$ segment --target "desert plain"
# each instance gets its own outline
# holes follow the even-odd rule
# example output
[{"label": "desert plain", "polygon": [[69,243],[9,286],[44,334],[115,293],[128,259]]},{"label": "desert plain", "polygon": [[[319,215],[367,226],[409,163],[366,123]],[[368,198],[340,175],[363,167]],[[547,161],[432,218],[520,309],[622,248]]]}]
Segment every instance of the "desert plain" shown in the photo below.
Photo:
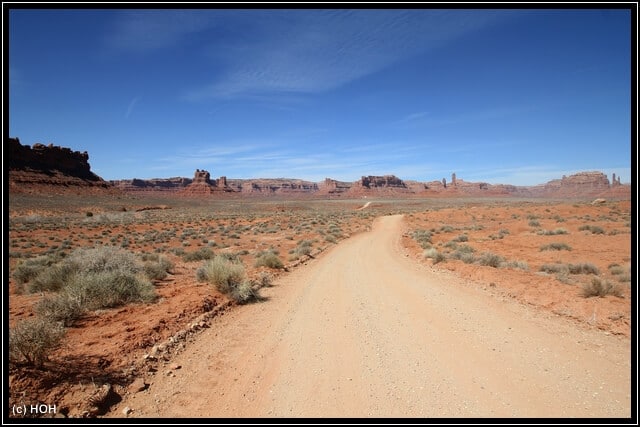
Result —
[{"label": "desert plain", "polygon": [[[631,413],[631,324],[632,320],[631,201],[608,201],[499,198],[407,198],[309,199],[221,197],[201,198],[124,195],[47,195],[11,194],[9,202],[8,229],[9,327],[38,317],[39,302],[57,293],[32,287],[33,277],[19,274],[34,259],[58,262],[81,248],[108,248],[133,254],[142,264],[164,259],[167,273],[149,277],[156,295],[151,300],[82,312],[66,325],[61,343],[47,352],[40,366],[13,359],[9,372],[9,409],[35,405],[55,405],[55,413],[29,416],[86,417],[531,417],[629,417]],[[254,298],[240,303],[203,279],[200,269],[217,254],[242,265]],[[267,254],[280,262],[259,262]]]}]

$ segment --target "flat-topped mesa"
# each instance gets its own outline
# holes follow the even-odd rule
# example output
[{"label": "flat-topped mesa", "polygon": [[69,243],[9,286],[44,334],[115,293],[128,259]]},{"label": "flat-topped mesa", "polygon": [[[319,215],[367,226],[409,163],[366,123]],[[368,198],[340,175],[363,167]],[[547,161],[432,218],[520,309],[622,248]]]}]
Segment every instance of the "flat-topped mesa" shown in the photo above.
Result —
[{"label": "flat-topped mesa", "polygon": [[274,178],[272,179],[236,179],[228,180],[228,186],[235,191],[245,194],[265,195],[274,194],[312,194],[318,191],[318,184],[313,182],[297,179]]},{"label": "flat-topped mesa", "polygon": [[90,166],[88,162],[89,156],[87,152],[73,151],[69,148],[57,146],[50,144],[46,146],[40,143],[36,143],[31,147],[21,144],[18,138],[9,138],[6,145],[9,167],[10,170],[27,170],[46,173],[57,171],[65,175],[91,181],[102,181],[102,179],[90,170]]},{"label": "flat-topped mesa", "polygon": [[108,181],[115,187],[126,192],[175,192],[187,186],[192,183],[192,180],[188,178],[178,177],[174,177],[170,178],[140,179],[136,178],[124,180],[114,180]]},{"label": "flat-topped mesa", "polygon": [[318,185],[318,190],[320,194],[327,194],[331,195],[338,194],[338,195],[346,192],[353,186],[353,182],[343,182],[339,181],[329,178],[325,178],[325,180]]},{"label": "flat-topped mesa", "polygon": [[362,187],[371,189],[376,188],[407,188],[406,184],[400,179],[394,175],[386,175],[382,176],[362,176],[361,179],[354,184],[357,187]]},{"label": "flat-topped mesa", "polygon": [[11,193],[55,194],[78,193],[97,194],[118,192],[112,186],[90,170],[90,166],[88,162],[89,156],[86,151],[81,152],[50,144],[46,146],[37,142],[32,147],[21,144],[18,138],[8,138],[3,148],[9,171],[9,189]]},{"label": "flat-topped mesa", "polygon": [[599,193],[604,192],[610,189],[610,183],[607,177],[604,173],[595,171],[577,173],[569,176],[564,176],[560,179],[553,180],[546,183],[539,190],[545,195],[563,196],[584,195],[595,195]]}]

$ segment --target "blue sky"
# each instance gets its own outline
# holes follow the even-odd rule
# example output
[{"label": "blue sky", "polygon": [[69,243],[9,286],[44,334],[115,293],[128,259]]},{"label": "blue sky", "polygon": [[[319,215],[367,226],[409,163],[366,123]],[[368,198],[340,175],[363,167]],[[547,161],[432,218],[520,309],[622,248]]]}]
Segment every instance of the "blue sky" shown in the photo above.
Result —
[{"label": "blue sky", "polygon": [[351,182],[363,175],[394,174],[404,179],[431,181],[456,173],[459,179],[530,186],[583,170],[599,170],[631,182],[630,10],[618,10],[216,10],[9,10],[9,134],[25,144],[52,143],[89,153],[92,170],[105,179],[192,177],[196,168],[230,178],[287,177],[320,181],[327,177]]}]

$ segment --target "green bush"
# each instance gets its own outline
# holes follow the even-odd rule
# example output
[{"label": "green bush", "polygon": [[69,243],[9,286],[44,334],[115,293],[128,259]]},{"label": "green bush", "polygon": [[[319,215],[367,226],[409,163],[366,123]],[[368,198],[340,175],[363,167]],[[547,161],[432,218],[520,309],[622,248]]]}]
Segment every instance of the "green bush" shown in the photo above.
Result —
[{"label": "green bush", "polygon": [[589,283],[583,285],[582,293],[585,298],[596,296],[603,297],[607,295],[612,295],[618,297],[623,297],[622,291],[618,285],[610,283],[609,281],[601,279],[597,277],[593,277]]},{"label": "green bush", "polygon": [[65,331],[62,325],[50,321],[46,319],[37,318],[20,321],[9,331],[9,355],[11,360],[15,362],[26,362],[27,364],[40,367],[47,359],[48,354],[54,349],[59,346],[64,335]]}]

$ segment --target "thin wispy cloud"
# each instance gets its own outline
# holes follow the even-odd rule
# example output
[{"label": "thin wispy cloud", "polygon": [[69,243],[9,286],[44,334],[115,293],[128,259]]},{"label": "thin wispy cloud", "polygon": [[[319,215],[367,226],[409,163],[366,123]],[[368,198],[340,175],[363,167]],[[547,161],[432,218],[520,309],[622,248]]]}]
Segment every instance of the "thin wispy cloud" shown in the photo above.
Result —
[{"label": "thin wispy cloud", "polygon": [[127,110],[125,114],[125,119],[128,119],[131,114],[132,113],[135,106],[140,99],[140,97],[134,97],[130,102],[128,106]]},{"label": "thin wispy cloud", "polygon": [[112,28],[105,38],[105,42],[108,47],[121,51],[138,53],[160,49],[177,45],[189,35],[206,29],[216,24],[215,14],[194,10],[142,10],[124,12],[116,17]]},{"label": "thin wispy cloud", "polygon": [[503,17],[505,12],[495,11],[399,10],[331,10],[309,11],[247,11],[246,22],[239,21],[255,30],[255,14],[260,14],[260,28],[253,32],[255,38],[242,38],[240,43],[215,42],[212,47],[218,62],[222,62],[224,70],[209,85],[189,91],[188,98],[195,99],[212,97],[229,98],[266,93],[315,93],[329,90],[382,69],[409,57],[423,53],[470,32],[480,29]]}]

